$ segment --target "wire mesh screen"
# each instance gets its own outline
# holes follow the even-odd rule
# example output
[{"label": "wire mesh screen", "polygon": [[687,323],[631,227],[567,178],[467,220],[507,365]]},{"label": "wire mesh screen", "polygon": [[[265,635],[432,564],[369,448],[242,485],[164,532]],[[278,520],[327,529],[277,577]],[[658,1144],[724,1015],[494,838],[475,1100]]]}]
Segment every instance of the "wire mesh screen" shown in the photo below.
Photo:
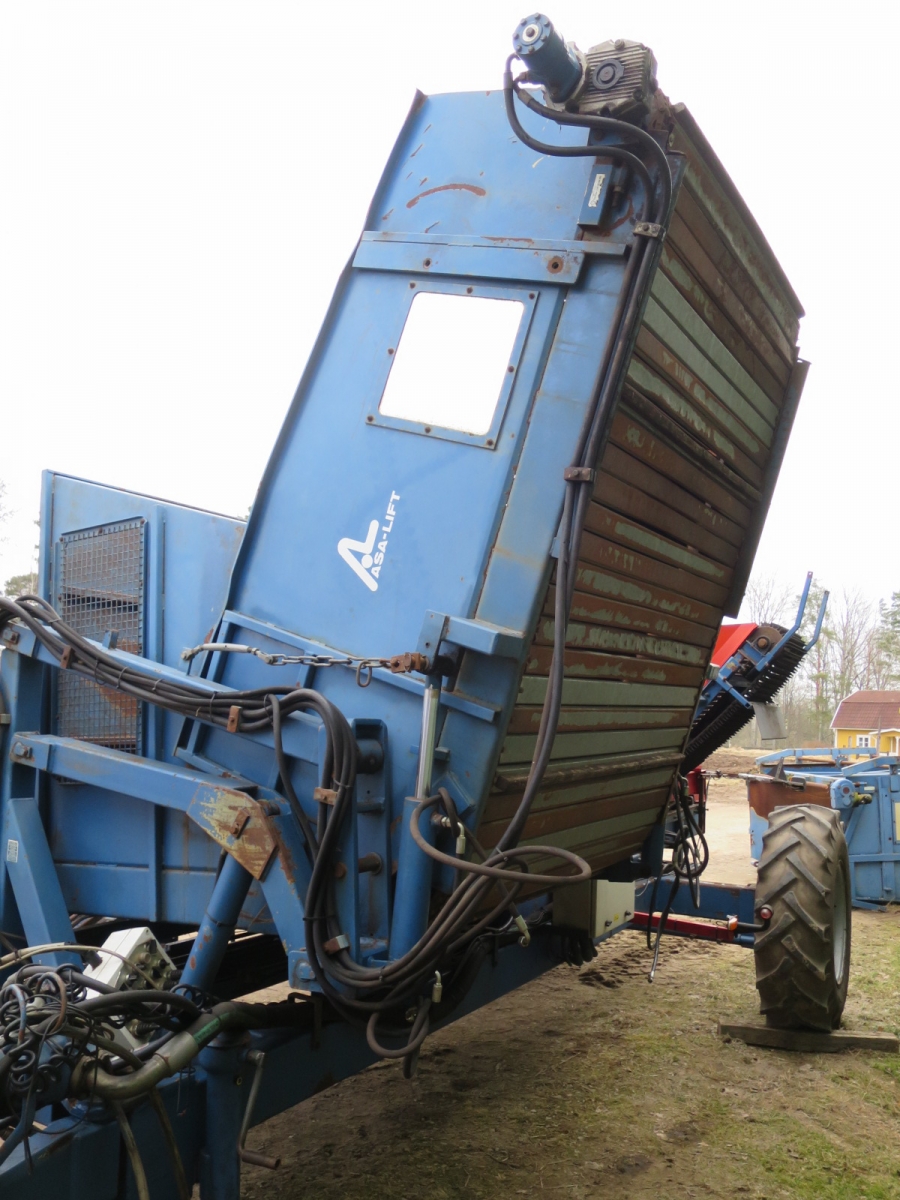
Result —
[{"label": "wire mesh screen", "polygon": [[[140,519],[63,535],[59,541],[57,607],[63,619],[82,635],[101,642],[111,633],[117,649],[143,654],[144,523]],[[89,741],[131,753],[141,752],[141,714],[139,701],[79,676],[72,671],[58,671],[57,711],[59,735]]]}]

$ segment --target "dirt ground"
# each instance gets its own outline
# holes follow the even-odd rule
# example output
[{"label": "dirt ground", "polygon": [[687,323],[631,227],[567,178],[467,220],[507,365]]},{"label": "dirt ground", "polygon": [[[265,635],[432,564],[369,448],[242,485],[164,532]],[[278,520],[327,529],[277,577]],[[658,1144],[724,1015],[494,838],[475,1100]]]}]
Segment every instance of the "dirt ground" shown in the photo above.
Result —
[{"label": "dirt ground", "polygon": [[[576,1200],[673,1200],[686,1197],[900,1200],[900,1057],[859,1051],[820,1056],[756,1049],[716,1036],[718,1018],[753,1020],[758,1015],[751,951],[667,939],[655,983],[647,983],[648,952],[641,935],[629,931],[600,946],[596,961],[580,969],[563,966],[440,1032],[426,1042],[416,1078],[406,1082],[397,1063],[379,1064],[252,1131],[249,1144],[283,1158],[279,1172],[246,1167],[243,1196],[257,1200],[455,1200],[564,1196]],[[852,973],[845,1028],[900,1032],[900,909],[886,914],[854,912]],[[744,784],[724,778],[711,784],[709,832],[712,853],[708,879],[751,883]],[[714,765],[728,772],[752,769],[754,752],[722,752]]]}]

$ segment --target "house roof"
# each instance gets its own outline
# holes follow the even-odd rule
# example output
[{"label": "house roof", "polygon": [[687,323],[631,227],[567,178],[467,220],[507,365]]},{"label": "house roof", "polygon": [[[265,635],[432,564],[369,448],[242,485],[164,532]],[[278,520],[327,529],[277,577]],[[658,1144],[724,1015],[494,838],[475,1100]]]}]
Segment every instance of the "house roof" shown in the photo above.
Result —
[{"label": "house roof", "polygon": [[884,691],[862,690],[854,693],[840,702],[831,724],[831,729],[895,730],[900,724],[900,691]]}]

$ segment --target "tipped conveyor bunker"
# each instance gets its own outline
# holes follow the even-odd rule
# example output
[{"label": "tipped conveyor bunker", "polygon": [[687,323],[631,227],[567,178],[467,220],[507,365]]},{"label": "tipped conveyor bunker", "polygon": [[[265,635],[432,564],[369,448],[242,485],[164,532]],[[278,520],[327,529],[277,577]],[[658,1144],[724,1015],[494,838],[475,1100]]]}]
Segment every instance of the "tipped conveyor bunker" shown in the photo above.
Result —
[{"label": "tipped conveyor bunker", "polygon": [[[833,900],[849,877],[843,833],[825,809],[792,815],[828,853],[815,865],[818,893],[802,902],[821,932],[807,951],[819,974],[797,985],[820,1006],[798,1014],[764,979],[794,987],[783,905],[810,882],[761,876],[762,892],[699,883],[709,853],[680,771],[726,739],[790,675],[803,651],[797,630],[756,630],[707,677],[722,617],[738,613],[807,373],[796,346],[802,307],[754,218],[688,110],[662,93],[650,49],[620,38],[580,52],[539,12],[520,21],[498,89],[414,98],[245,522],[50,472],[43,479],[38,595],[0,599],[0,1167],[0,1195],[22,1200],[190,1200],[239,1200],[241,1163],[278,1164],[252,1148],[253,1126],[383,1056],[412,1074],[429,1031],[483,1005],[624,928],[671,929],[689,905],[690,934],[760,948],[767,954],[758,982],[768,1021],[835,1026],[846,995],[849,942]],[[269,1004],[247,999],[280,975],[293,998]],[[779,204],[802,208],[779,180]],[[665,814],[676,830],[665,857]],[[779,815],[777,847],[792,834]],[[634,879],[652,879],[644,901]]]},{"label": "tipped conveyor bunker", "polygon": [[710,677],[703,688],[694,717],[682,767],[684,774],[701,765],[707,757],[745,727],[755,714],[762,723],[775,714],[771,712],[773,700],[818,640],[829,595],[823,594],[814,630],[809,641],[804,641],[799,632],[804,617],[812,578],[811,573],[806,580],[795,621],[789,629],[776,624],[724,624],[720,630],[711,659]]}]

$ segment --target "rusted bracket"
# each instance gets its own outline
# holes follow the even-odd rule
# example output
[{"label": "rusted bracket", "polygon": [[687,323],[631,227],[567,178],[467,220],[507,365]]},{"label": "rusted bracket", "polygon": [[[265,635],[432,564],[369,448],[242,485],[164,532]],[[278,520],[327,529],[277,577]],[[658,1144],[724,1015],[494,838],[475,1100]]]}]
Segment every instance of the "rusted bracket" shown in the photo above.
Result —
[{"label": "rusted bracket", "polygon": [[596,471],[592,468],[584,466],[570,466],[564,469],[564,480],[567,482],[573,482],[594,483],[596,476]]},{"label": "rusted bracket", "polygon": [[238,861],[256,880],[261,878],[278,847],[275,825],[265,805],[243,791],[226,786],[214,778],[94,744],[48,735],[17,733],[9,757],[26,766],[183,812],[209,836]]},{"label": "rusted bracket", "polygon": [[187,808],[187,815],[236,860],[256,879],[261,878],[278,846],[269,817],[263,805],[241,792],[206,782],[197,787],[196,795]]},{"label": "rusted bracket", "polygon": [[638,222],[634,227],[633,232],[635,236],[639,236],[664,240],[666,231],[661,224],[649,222]]}]

